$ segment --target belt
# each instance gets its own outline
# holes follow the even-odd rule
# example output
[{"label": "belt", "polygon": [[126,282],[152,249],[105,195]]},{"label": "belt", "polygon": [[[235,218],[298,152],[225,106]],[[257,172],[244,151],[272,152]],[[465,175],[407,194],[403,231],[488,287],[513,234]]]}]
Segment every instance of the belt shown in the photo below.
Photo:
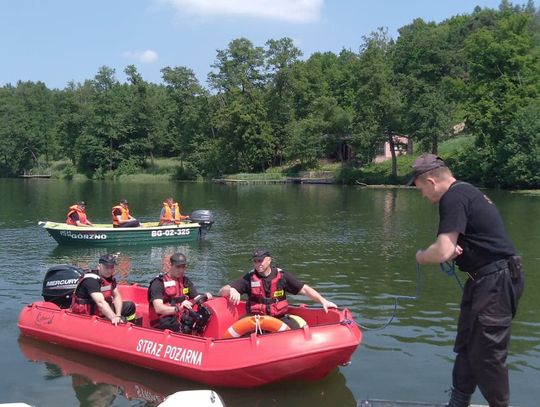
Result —
[{"label": "belt", "polygon": [[508,263],[510,259],[502,259],[487,264],[476,269],[468,273],[470,277],[474,280],[478,279],[485,276],[496,272],[500,270],[507,269],[509,268]]}]

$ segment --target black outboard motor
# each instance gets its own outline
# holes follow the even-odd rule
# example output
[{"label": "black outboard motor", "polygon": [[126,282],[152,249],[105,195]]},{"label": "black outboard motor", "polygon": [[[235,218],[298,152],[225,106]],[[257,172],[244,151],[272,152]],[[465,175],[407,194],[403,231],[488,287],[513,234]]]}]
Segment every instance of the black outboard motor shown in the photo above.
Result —
[{"label": "black outboard motor", "polygon": [[79,280],[85,273],[84,269],[71,265],[55,265],[48,269],[43,282],[42,295],[45,301],[53,302],[61,308],[70,308],[72,296]]},{"label": "black outboard motor", "polygon": [[206,209],[199,209],[192,212],[190,216],[191,220],[195,222],[199,223],[200,227],[199,232],[200,239],[204,239],[207,233],[210,229],[214,223],[214,219],[213,215],[211,211]]}]

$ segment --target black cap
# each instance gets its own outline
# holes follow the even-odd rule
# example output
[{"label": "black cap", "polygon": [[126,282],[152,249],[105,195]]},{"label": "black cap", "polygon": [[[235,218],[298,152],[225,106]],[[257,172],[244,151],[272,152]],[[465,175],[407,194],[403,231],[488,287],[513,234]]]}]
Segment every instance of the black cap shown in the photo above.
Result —
[{"label": "black cap", "polygon": [[116,256],[115,256],[112,254],[104,254],[106,255],[102,255],[99,259],[99,263],[101,264],[108,265],[115,265],[117,264],[116,260]]},{"label": "black cap", "polygon": [[82,206],[86,206],[86,205],[85,201],[79,201],[78,200],[77,205]]},{"label": "black cap", "polygon": [[127,205],[128,204],[128,200],[126,199],[121,199],[120,202],[122,204],[126,204]]},{"label": "black cap", "polygon": [[441,158],[436,155],[428,153],[424,153],[416,159],[412,166],[413,171],[413,175],[406,185],[410,186],[414,184],[416,179],[421,175],[427,172],[437,168],[446,167],[445,163]]},{"label": "black cap", "polygon": [[257,248],[259,249],[255,249],[252,253],[252,259],[255,260],[261,260],[265,258],[266,257],[270,257],[271,255],[269,251],[265,249],[261,248]]},{"label": "black cap", "polygon": [[185,255],[181,253],[174,253],[170,258],[170,263],[173,265],[177,266],[181,265],[185,265],[187,264],[187,260]]}]

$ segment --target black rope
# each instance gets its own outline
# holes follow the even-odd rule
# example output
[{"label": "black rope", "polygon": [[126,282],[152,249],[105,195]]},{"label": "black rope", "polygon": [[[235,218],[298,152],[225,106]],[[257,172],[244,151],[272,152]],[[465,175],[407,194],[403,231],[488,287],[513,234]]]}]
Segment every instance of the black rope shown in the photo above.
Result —
[{"label": "black rope", "polygon": [[[394,308],[390,317],[387,322],[380,326],[371,328],[363,325],[355,321],[356,324],[362,329],[368,331],[375,331],[385,329],[394,319],[397,313],[398,303],[400,299],[405,300],[415,300],[419,297],[420,293],[420,267],[419,263],[416,263],[416,291],[414,296],[408,296],[400,295],[394,296]],[[464,287],[457,274],[455,270],[455,261],[447,261],[443,263],[440,263],[440,267],[441,271],[451,277],[455,277],[456,280],[462,291],[463,291]]]},{"label": "black rope", "polygon": [[405,300],[415,300],[419,297],[420,293],[420,266],[417,262],[416,267],[416,291],[414,296],[408,296],[400,295],[394,296],[394,308],[390,317],[387,322],[380,326],[371,328],[363,325],[355,321],[358,326],[362,329],[368,331],[373,331],[382,330],[389,326],[394,319],[397,313],[397,309],[398,305],[400,299]]},{"label": "black rope", "polygon": [[440,263],[440,267],[441,271],[451,277],[455,277],[456,280],[462,291],[464,290],[464,287],[457,274],[455,268],[455,261],[445,261],[447,262]]}]

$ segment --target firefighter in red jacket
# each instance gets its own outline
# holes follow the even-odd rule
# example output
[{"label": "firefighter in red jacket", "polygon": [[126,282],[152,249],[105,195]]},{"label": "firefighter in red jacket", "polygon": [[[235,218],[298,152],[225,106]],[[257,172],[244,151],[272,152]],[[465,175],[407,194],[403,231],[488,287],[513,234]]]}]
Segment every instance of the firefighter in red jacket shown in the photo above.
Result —
[{"label": "firefighter in red jacket", "polygon": [[321,304],[326,312],[330,308],[337,308],[336,304],[327,300],[315,290],[292,275],[278,268],[271,266],[272,258],[270,252],[265,249],[255,249],[252,254],[254,268],[239,279],[233,281],[230,285],[226,285],[220,289],[219,295],[227,297],[233,305],[237,305],[242,294],[248,294],[248,299],[246,305],[247,314],[269,315],[280,319],[292,328],[298,328],[297,322],[293,319],[289,318],[287,314],[288,308],[286,293],[304,295]]},{"label": "firefighter in red jacket", "polygon": [[117,325],[124,322],[136,322],[136,305],[131,301],[123,301],[114,276],[116,261],[116,256],[109,254],[105,254],[99,258],[98,270],[93,270],[85,274],[78,283],[73,296],[71,310],[75,313],[100,316],[105,317],[110,320],[112,324]]},{"label": "firefighter in red jacket", "polygon": [[[176,332],[180,332],[180,320],[181,314],[187,309],[192,309],[192,303],[198,300],[200,296],[192,281],[185,274],[185,270],[187,262],[185,254],[179,253],[175,253],[169,259],[170,263],[170,267],[168,271],[154,278],[150,283],[148,291],[150,325],[155,328],[162,329],[169,329]],[[211,293],[206,292],[207,299],[212,299]]]},{"label": "firefighter in red jacket", "polygon": [[66,220],[66,224],[76,226],[94,226],[88,219],[86,213],[86,205],[84,201],[80,201],[71,206],[68,211]]}]

